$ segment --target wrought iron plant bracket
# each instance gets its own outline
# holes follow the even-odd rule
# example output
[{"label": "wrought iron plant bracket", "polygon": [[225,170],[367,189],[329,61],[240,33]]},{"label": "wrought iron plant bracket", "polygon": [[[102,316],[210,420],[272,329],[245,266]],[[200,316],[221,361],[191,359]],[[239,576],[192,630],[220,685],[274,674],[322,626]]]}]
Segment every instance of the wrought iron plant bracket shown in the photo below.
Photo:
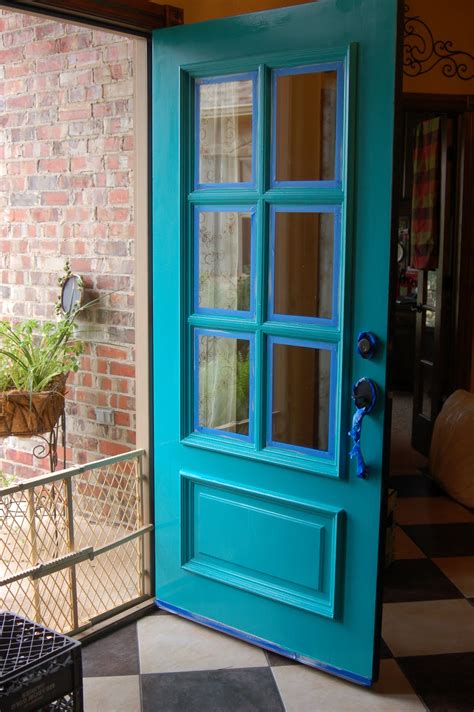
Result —
[{"label": "wrought iron plant bracket", "polygon": [[61,430],[61,443],[63,450],[63,469],[66,469],[66,416],[64,410],[55,425],[50,432],[44,435],[37,434],[33,437],[39,438],[42,442],[36,445],[32,451],[35,458],[40,459],[44,459],[49,458],[50,471],[53,472],[56,470],[58,463],[58,455],[57,451],[60,432]]},{"label": "wrought iron plant bracket", "polygon": [[455,78],[465,81],[474,80],[474,56],[466,51],[453,49],[453,42],[449,40],[435,40],[432,32],[426,23],[418,16],[409,16],[410,11],[409,4],[404,4],[404,37],[403,70],[404,74],[411,77],[422,75],[432,71],[435,67],[439,66],[444,76],[448,78]]}]

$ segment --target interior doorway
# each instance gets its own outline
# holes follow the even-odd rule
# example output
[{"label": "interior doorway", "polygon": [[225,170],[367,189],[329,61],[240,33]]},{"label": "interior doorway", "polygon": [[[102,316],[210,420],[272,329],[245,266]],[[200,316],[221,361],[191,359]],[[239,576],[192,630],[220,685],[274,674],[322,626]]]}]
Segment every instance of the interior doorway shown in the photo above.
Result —
[{"label": "interior doorway", "polygon": [[403,150],[401,155],[396,256],[397,262],[394,296],[392,305],[394,320],[391,386],[393,397],[391,474],[405,470],[411,473],[426,466],[434,423],[447,397],[457,389],[470,387],[472,324],[470,312],[470,265],[472,210],[466,200],[470,183],[469,149],[473,141],[471,118],[468,97],[456,97],[404,94],[401,114]]},{"label": "interior doorway", "polygon": [[[433,424],[446,399],[457,389],[471,389],[472,332],[470,270],[472,231],[472,200],[466,200],[472,191],[472,162],[473,122],[467,97],[404,95],[401,114],[404,149],[400,156],[399,174],[400,178],[395,283],[392,299],[392,365],[390,377],[392,401],[389,501],[393,509],[394,525],[388,540],[383,596],[382,657],[394,657],[429,709],[438,709],[441,700],[456,709],[466,709],[464,699],[472,699],[472,684],[465,672],[472,664],[472,641],[464,634],[472,625],[474,515],[472,510],[451,498],[431,476],[429,456]],[[436,224],[432,244],[423,252],[423,241],[416,242],[416,181],[424,179],[428,185],[435,184],[434,209],[431,218]],[[438,166],[430,176],[416,175],[418,139],[434,127],[437,133],[436,148]],[[429,140],[423,147],[429,154]],[[427,211],[421,216],[428,221]]]}]

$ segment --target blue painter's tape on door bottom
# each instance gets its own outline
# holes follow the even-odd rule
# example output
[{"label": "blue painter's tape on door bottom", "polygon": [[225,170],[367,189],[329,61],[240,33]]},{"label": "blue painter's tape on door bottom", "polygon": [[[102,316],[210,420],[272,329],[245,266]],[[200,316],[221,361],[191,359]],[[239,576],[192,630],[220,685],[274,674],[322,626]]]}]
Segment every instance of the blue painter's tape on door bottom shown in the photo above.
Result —
[{"label": "blue painter's tape on door bottom", "polygon": [[271,642],[255,636],[246,633],[208,618],[198,615],[181,608],[168,603],[156,597],[156,603],[157,607],[169,612],[220,632],[225,633],[243,641],[291,659],[306,665],[365,687],[369,687],[374,683],[372,679],[352,673],[324,663],[320,661],[303,656],[283,648]]}]

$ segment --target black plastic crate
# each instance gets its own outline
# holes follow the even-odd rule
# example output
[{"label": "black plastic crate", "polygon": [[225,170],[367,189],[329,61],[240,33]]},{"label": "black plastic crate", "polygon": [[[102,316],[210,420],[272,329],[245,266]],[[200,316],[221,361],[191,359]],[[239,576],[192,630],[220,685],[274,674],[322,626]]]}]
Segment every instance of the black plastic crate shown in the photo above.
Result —
[{"label": "black plastic crate", "polygon": [[0,611],[0,712],[10,712],[69,711],[82,712],[83,706],[81,643],[13,613]]}]

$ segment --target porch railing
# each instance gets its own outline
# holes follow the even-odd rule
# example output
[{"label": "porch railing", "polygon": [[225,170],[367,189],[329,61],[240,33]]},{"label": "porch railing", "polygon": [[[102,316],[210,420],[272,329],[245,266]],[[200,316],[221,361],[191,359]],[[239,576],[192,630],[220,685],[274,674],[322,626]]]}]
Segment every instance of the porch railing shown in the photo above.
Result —
[{"label": "porch railing", "polygon": [[149,593],[149,563],[146,559],[149,548],[147,540],[153,524],[145,520],[144,494],[147,489],[147,477],[143,471],[143,449],[28,480],[0,490],[0,608],[10,610],[64,633],[75,633],[128,606],[146,599]]}]

